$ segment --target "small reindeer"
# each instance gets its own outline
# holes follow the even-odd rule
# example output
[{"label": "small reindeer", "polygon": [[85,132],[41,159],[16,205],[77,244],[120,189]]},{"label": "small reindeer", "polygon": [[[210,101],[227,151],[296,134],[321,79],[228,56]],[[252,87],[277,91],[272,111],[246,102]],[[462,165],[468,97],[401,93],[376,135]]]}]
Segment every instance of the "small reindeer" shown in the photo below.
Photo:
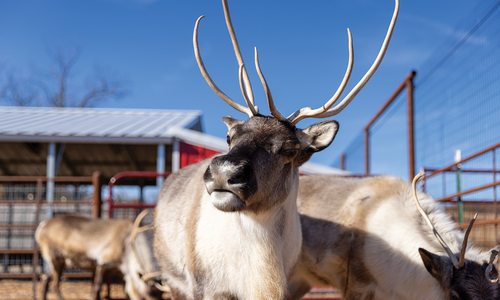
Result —
[{"label": "small reindeer", "polygon": [[370,69],[344,98],[335,106],[345,88],[353,67],[353,51],[351,34],[348,29],[349,62],[343,79],[337,91],[324,105],[316,109],[305,107],[285,118],[276,108],[268,85],[260,68],[257,49],[255,53],[256,69],[264,89],[272,116],[262,116],[255,105],[252,90],[230,17],[227,1],[222,0],[224,15],[239,66],[239,82],[247,107],[237,104],[216,86],[204,66],[198,47],[198,26],[203,17],[196,21],[193,36],[193,44],[196,59],[203,77],[219,97],[235,109],[248,115],[248,121],[241,121],[228,117],[224,118],[228,131],[228,153],[185,168],[167,179],[160,195],[155,215],[155,253],[161,265],[166,281],[175,299],[285,299],[287,280],[300,253],[302,237],[296,202],[299,176],[298,167],[308,160],[312,154],[327,147],[335,137],[339,123],[328,120],[303,129],[296,128],[297,123],[306,118],[323,118],[335,115],[348,105],[376,71],[386,51],[396,20],[399,5],[398,1],[386,36],[379,53]]},{"label": "small reindeer", "polygon": [[290,299],[300,299],[313,285],[326,284],[338,287],[346,299],[500,299],[500,287],[498,283],[498,270],[495,262],[498,249],[492,249],[488,254],[466,243],[472,226],[473,220],[464,234],[432,198],[420,193],[421,202],[415,210],[416,191],[403,181],[389,177],[347,178],[332,176],[306,176],[300,179],[299,200],[303,238],[302,253],[289,284]]},{"label": "small reindeer", "polygon": [[54,286],[59,300],[63,299],[60,287],[62,273],[65,267],[75,267],[88,270],[95,271],[93,287],[93,299],[100,299],[100,294],[103,276],[106,271],[119,270],[124,276],[126,293],[132,300],[147,299],[161,299],[161,292],[155,287],[155,277],[149,276],[143,279],[143,275],[150,274],[156,270],[151,248],[144,236],[138,235],[140,223],[148,211],[143,211],[137,218],[134,224],[129,220],[121,219],[95,219],[74,215],[58,215],[46,221],[41,222],[36,231],[35,238],[40,248],[41,253],[47,267],[47,273],[43,280],[42,287],[43,299],[47,299],[48,289],[51,280],[54,279]]}]

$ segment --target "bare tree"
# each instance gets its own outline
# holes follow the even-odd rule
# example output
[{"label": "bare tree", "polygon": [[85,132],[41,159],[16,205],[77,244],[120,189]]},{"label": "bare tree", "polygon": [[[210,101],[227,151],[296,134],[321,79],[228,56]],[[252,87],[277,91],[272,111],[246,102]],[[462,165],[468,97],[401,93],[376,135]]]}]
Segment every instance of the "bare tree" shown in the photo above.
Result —
[{"label": "bare tree", "polygon": [[4,83],[0,84],[0,100],[5,103],[21,106],[43,106],[66,107],[87,107],[92,106],[99,102],[111,99],[116,99],[122,97],[126,92],[121,82],[106,75],[104,71],[96,69],[93,74],[85,76],[75,67],[80,57],[80,51],[76,50],[68,51],[56,50],[49,56],[52,63],[51,67],[42,71],[32,70],[30,76],[21,76],[11,72],[5,75],[3,79]]}]

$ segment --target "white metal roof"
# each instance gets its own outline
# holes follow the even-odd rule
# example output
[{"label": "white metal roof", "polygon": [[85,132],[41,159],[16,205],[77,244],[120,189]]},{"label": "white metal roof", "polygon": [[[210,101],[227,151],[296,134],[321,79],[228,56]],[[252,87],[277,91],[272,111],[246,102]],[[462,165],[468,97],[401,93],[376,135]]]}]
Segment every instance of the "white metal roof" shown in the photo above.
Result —
[{"label": "white metal roof", "polygon": [[[205,147],[223,153],[227,151],[227,144],[224,139],[213,136],[203,133],[187,129],[179,128],[174,128],[169,132],[177,138],[186,142]],[[318,175],[347,175],[350,173],[345,171],[325,165],[311,162],[307,162],[300,167],[300,171],[305,174]]]},{"label": "white metal roof", "polygon": [[[69,108],[25,107],[0,107],[0,141],[43,142],[79,142],[102,143],[130,143],[134,144],[143,143],[170,143],[172,138],[177,138],[186,142],[212,149],[223,153],[227,151],[226,140],[190,129],[199,125],[201,117],[201,111],[143,109]],[[347,172],[321,164],[308,162],[301,167],[301,172],[308,174],[346,174]]]},{"label": "white metal roof", "polygon": [[57,142],[105,142],[128,143],[168,143],[172,136],[169,132],[174,128],[192,128],[200,123],[201,111],[143,109],[69,108],[25,107],[0,107],[0,141],[21,141],[40,142],[44,141]]}]

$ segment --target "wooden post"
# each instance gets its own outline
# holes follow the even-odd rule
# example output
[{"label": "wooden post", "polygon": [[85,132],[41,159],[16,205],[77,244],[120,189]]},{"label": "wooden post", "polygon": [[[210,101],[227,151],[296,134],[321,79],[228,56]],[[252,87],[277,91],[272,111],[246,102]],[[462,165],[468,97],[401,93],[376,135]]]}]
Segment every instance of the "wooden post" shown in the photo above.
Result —
[{"label": "wooden post", "polygon": [[95,171],[92,176],[93,191],[92,214],[93,218],[101,218],[102,210],[102,185],[101,174],[99,171]]},{"label": "wooden post", "polygon": [[415,175],[415,153],[414,130],[414,85],[413,80],[417,72],[412,71],[408,77],[406,82],[407,96],[407,111],[408,133],[408,148],[409,154],[408,152],[409,176],[409,181],[411,181]]}]

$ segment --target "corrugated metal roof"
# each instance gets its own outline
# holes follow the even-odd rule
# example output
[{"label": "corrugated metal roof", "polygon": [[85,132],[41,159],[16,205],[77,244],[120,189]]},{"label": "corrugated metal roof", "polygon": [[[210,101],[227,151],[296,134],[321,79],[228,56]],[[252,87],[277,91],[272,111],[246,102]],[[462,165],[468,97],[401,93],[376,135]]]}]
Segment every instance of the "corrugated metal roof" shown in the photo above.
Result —
[{"label": "corrugated metal roof", "polygon": [[37,141],[70,142],[102,142],[163,143],[172,138],[171,130],[175,128],[192,128],[200,123],[201,111],[176,110],[132,109],[78,108],[19,107],[0,107],[0,141],[28,141],[33,142]]},{"label": "corrugated metal roof", "polygon": [[[129,143],[133,144],[148,143],[169,143],[174,138],[222,152],[227,152],[226,140],[190,129],[199,125],[201,117],[201,111],[175,110],[134,109],[72,108],[22,107],[0,107],[0,141],[43,142],[68,142],[79,143],[83,142],[100,143]],[[346,174],[346,172],[324,165],[308,162],[301,167],[301,172],[308,174]]]}]

